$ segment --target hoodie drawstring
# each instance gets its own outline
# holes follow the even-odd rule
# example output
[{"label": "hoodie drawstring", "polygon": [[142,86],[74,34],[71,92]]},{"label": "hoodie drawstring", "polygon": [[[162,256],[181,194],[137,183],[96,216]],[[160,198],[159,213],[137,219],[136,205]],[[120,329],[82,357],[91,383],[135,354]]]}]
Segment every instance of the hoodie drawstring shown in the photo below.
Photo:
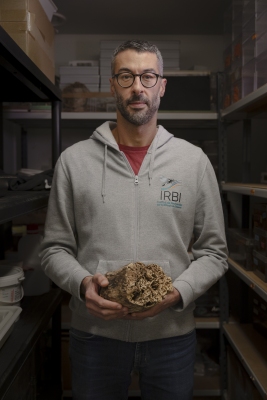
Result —
[{"label": "hoodie drawstring", "polygon": [[153,144],[151,155],[151,157],[149,165],[149,170],[148,174],[149,180],[149,185],[151,185],[152,177],[153,179],[154,165],[155,153],[157,148],[159,139],[159,135],[157,133],[157,137]]},{"label": "hoodie drawstring", "polygon": [[105,203],[106,189],[106,184],[105,186],[106,180],[106,173],[107,155],[107,144],[105,144],[104,151],[104,160],[103,167],[102,182],[102,186],[101,193],[103,201],[103,203]]},{"label": "hoodie drawstring", "polygon": [[[149,178],[149,185],[151,185],[152,177],[153,179],[154,165],[155,155],[158,144],[159,139],[159,135],[157,135],[156,139],[153,144],[151,151],[151,156],[149,166],[148,176]],[[107,144],[105,144],[104,149],[104,160],[103,164],[102,183],[101,195],[102,197],[103,203],[105,203],[106,189],[106,179],[107,159]]]}]

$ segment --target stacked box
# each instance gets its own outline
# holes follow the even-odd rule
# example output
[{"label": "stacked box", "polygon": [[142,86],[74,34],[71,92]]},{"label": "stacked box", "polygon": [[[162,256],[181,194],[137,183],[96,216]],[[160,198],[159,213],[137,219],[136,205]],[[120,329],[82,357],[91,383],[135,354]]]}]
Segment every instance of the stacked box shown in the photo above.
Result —
[{"label": "stacked box", "polygon": [[78,82],[84,84],[87,89],[92,92],[99,92],[99,83],[100,79],[99,74],[99,66],[62,66],[59,68],[60,82],[60,88],[63,89],[68,85]]},{"label": "stacked box", "polygon": [[252,300],[253,304],[252,313],[252,321],[254,329],[255,329],[260,333],[266,337],[267,331],[267,303],[258,295],[254,292],[253,291],[253,296]]},{"label": "stacked box", "polygon": [[267,231],[263,229],[258,228],[254,228],[254,249],[258,252],[262,253],[263,255],[267,257]]},{"label": "stacked box", "polygon": [[229,253],[229,257],[236,262],[246,270],[253,270],[253,239],[252,232],[248,229],[241,229],[229,228],[226,233]]},{"label": "stacked box", "polygon": [[258,88],[267,83],[266,63],[267,55],[267,0],[232,0],[232,4],[225,14],[224,45],[225,82],[224,97],[223,105],[226,107],[239,100]]},{"label": "stacked box", "polygon": [[62,91],[63,103],[63,111],[81,112],[92,111],[107,111],[106,103],[113,103],[113,99],[108,99],[102,98],[99,92],[100,78],[98,62],[94,61],[71,61],[69,66],[62,66],[59,68],[60,76],[60,87]]},{"label": "stacked box", "polygon": [[254,273],[258,276],[265,282],[267,282],[267,203],[260,203],[255,205],[254,204],[253,215],[253,226],[254,240],[253,263],[253,267]]},{"label": "stacked box", "polygon": [[255,250],[253,252],[253,269],[255,274],[261,279],[265,282],[267,282],[267,257],[266,257],[260,253]]},{"label": "stacked box", "polygon": [[[256,87],[258,88],[262,86],[267,83],[267,70],[266,66],[267,60],[267,49],[265,52],[259,55],[256,59]],[[267,41],[267,34],[264,35],[264,40]],[[266,46],[266,42],[264,42],[264,46]]]},{"label": "stacked box", "polygon": [[259,228],[264,230],[267,231],[267,203],[259,203],[255,205],[254,204],[253,213],[253,227],[255,228]]},{"label": "stacked box", "polygon": [[17,44],[49,79],[54,83],[55,79],[54,50],[54,29],[43,8],[38,0],[0,0],[0,24]]}]

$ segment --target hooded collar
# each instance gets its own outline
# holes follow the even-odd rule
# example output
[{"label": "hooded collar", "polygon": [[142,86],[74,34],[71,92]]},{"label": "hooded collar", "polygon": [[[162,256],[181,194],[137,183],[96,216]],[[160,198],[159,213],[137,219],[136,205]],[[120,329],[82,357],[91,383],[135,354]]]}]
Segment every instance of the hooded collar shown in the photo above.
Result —
[{"label": "hooded collar", "polygon": [[[101,192],[103,203],[105,202],[106,192],[106,181],[107,167],[108,147],[111,147],[119,151],[119,147],[111,131],[116,127],[116,123],[111,121],[107,121],[104,123],[94,131],[90,138],[96,140],[100,141],[104,146],[103,163],[102,186]],[[170,140],[173,136],[160,125],[159,124],[158,130],[148,150],[148,154],[150,154],[149,170],[148,175],[150,186],[153,177],[154,163],[156,150],[161,147]]]}]

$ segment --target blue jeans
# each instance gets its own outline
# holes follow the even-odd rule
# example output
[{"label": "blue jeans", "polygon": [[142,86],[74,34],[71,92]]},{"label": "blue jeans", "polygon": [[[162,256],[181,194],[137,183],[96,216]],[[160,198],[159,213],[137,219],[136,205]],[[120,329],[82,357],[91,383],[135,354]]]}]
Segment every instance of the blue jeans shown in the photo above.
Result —
[{"label": "blue jeans", "polygon": [[139,383],[143,400],[192,400],[193,394],[193,374],[194,370],[196,337],[195,330],[185,335],[163,339],[134,343],[111,339],[86,333],[72,328],[70,332],[70,354],[72,373],[72,392],[73,400],[126,400],[128,396],[128,390],[131,380],[131,371],[135,368],[139,373]]}]

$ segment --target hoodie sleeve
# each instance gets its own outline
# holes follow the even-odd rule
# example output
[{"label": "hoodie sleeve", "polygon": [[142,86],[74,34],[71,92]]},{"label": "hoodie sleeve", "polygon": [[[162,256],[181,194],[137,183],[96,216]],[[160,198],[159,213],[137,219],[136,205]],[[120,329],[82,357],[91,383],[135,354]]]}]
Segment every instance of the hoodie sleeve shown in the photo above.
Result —
[{"label": "hoodie sleeve", "polygon": [[64,169],[61,155],[56,165],[50,194],[43,241],[42,242],[40,254],[42,267],[46,273],[54,283],[63,289],[81,300],[80,293],[80,284],[85,277],[91,275],[76,261],[77,245],[74,213],[73,196],[71,184]]},{"label": "hoodie sleeve", "polygon": [[209,160],[207,159],[206,167],[198,189],[196,204],[194,224],[194,233],[195,241],[192,247],[192,252],[195,260],[189,266],[173,283],[174,287],[180,292],[182,298],[182,302],[172,308],[180,312],[205,292],[222,277],[227,270],[228,266],[227,259],[228,254],[225,236],[225,228],[221,200],[217,180],[213,168]]}]

